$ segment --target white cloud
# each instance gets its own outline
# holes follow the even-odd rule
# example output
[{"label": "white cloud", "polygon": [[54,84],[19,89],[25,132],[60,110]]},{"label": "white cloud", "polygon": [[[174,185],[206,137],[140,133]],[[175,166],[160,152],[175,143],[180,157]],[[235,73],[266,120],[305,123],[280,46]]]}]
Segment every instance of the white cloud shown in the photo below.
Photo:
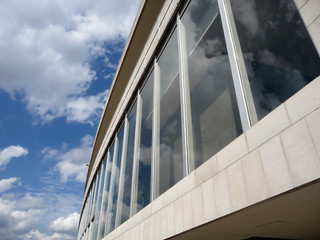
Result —
[{"label": "white cloud", "polygon": [[59,172],[60,176],[62,182],[66,182],[69,180],[73,180],[79,182],[85,182],[88,168],[87,165],[90,160],[91,152],[92,151],[93,137],[89,135],[87,135],[80,140],[80,145],[76,147],[66,150],[63,147],[61,150],[53,149],[46,147],[41,151],[44,155],[44,159],[53,158],[59,161],[54,167],[54,171]]},{"label": "white cloud", "polygon": [[2,193],[9,190],[13,187],[15,183],[19,182],[20,179],[15,177],[11,177],[13,178],[5,179],[1,179],[0,182],[0,193]]},{"label": "white cloud", "polygon": [[31,230],[29,233],[24,236],[24,240],[75,240],[75,237],[67,234],[54,233],[54,234],[48,236],[48,235],[42,233],[38,230]]},{"label": "white cloud", "polygon": [[[101,113],[107,92],[103,88],[100,94],[87,96],[87,91],[96,77],[90,66],[90,61],[98,56],[106,56],[111,53],[105,49],[105,43],[122,41],[128,36],[140,0],[133,1],[129,0],[112,0],[108,1],[100,0],[91,1],[87,0],[82,1],[70,0],[46,0],[41,2],[34,0],[25,1],[13,0],[1,4],[0,9],[0,87],[9,93],[14,98],[18,96],[25,102],[28,110],[35,115],[37,121],[47,122],[60,117],[66,117],[68,122],[93,123]],[[92,109],[87,108],[89,104],[93,104]]]},{"label": "white cloud", "polygon": [[17,206],[17,199],[7,199],[0,196],[0,235],[2,240],[24,239],[21,234],[28,232],[36,225],[40,222],[41,217],[43,217],[44,209],[20,209]]},{"label": "white cloud", "polygon": [[18,145],[12,145],[4,149],[0,150],[0,170],[1,168],[1,167],[5,167],[10,161],[13,158],[17,158],[28,154],[29,153],[28,149],[22,147]]},{"label": "white cloud", "polygon": [[0,198],[0,235],[1,240],[67,240],[76,239],[79,214],[75,211],[80,209],[81,203],[81,198],[73,194],[55,193],[40,190],[38,193],[27,193],[21,196],[20,194],[7,195],[3,194]]},{"label": "white cloud", "polygon": [[52,222],[50,226],[50,229],[55,232],[62,233],[73,234],[74,236],[77,232],[77,229],[80,215],[78,213],[74,212],[66,217],[60,217]]}]

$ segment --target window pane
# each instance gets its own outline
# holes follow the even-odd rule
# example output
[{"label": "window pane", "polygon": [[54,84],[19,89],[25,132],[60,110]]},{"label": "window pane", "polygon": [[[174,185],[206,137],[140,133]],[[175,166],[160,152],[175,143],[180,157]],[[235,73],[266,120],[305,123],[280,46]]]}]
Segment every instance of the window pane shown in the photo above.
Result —
[{"label": "window pane", "polygon": [[315,78],[320,74],[320,62],[319,57],[315,49],[293,1],[291,0],[281,1],[259,0],[230,0],[238,35],[254,101],[255,106],[258,117],[260,119],[281,104]]},{"label": "window pane", "polygon": [[128,115],[127,122],[128,120],[128,133],[127,152],[125,156],[127,156],[123,160],[122,164],[124,164],[125,173],[124,180],[124,185],[119,187],[123,189],[123,195],[122,199],[119,199],[119,203],[123,206],[120,207],[121,211],[120,216],[120,224],[124,222],[129,218],[130,214],[131,189],[132,177],[133,162],[134,148],[135,129],[136,115],[136,102]]},{"label": "window pane", "polygon": [[104,189],[103,202],[101,208],[101,217],[99,229],[98,238],[99,239],[105,236],[105,227],[107,222],[106,213],[108,205],[108,201],[110,189],[110,184],[112,168],[112,164],[114,151],[114,144],[112,144],[109,151],[108,160],[106,168],[106,173],[105,178]]},{"label": "window pane", "polygon": [[117,150],[116,157],[112,174],[112,188],[110,192],[110,194],[112,194],[111,198],[111,202],[109,202],[110,206],[109,205],[110,210],[108,218],[108,225],[107,234],[114,230],[115,226],[115,222],[117,206],[118,195],[120,175],[121,159],[123,142],[124,128],[122,127],[120,131],[116,140],[118,143],[118,148]]},{"label": "window pane", "polygon": [[104,183],[105,174],[106,162],[107,162],[106,159],[105,159],[102,165],[101,172],[100,181],[100,185],[98,194],[97,199],[97,203],[95,211],[95,216],[93,232],[92,239],[95,240],[96,240],[97,237],[98,225],[100,221],[100,212],[102,199]]},{"label": "window pane", "polygon": [[193,133],[194,149],[195,167],[197,167],[207,160],[225,146],[242,133],[241,124],[236,99],[228,55],[219,12],[217,0],[203,0],[201,1],[192,1],[188,7],[182,18],[182,23],[184,27],[187,50],[189,74],[190,97]]},{"label": "window pane", "polygon": [[178,59],[177,33],[175,29],[172,35],[164,49],[158,63],[160,74],[160,154],[159,193],[160,195],[180,180],[183,176],[182,144],[181,137],[181,119],[180,102],[179,79],[179,75],[178,70],[179,68]]},{"label": "window pane", "polygon": [[145,85],[141,93],[142,108],[141,125],[140,149],[139,154],[138,186],[137,203],[137,212],[150,203],[151,179],[151,171],[152,137],[152,127],[153,105],[153,86],[154,76],[152,71],[149,76]]}]

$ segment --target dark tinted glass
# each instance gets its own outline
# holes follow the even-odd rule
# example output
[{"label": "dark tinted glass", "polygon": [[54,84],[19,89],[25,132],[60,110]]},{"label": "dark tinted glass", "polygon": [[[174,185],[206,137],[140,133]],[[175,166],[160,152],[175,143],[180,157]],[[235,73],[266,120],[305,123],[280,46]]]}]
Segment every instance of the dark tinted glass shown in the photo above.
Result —
[{"label": "dark tinted glass", "polygon": [[315,78],[320,74],[320,60],[312,42],[304,25],[293,1],[291,0],[230,0],[237,30],[248,76],[251,88],[258,119],[260,119],[281,104]]}]

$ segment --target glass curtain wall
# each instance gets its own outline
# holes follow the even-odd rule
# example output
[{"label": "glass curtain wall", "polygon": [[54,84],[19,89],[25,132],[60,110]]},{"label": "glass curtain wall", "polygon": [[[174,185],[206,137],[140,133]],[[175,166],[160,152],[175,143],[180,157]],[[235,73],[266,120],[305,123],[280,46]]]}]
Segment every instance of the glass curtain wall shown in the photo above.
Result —
[{"label": "glass curtain wall", "polygon": [[93,230],[92,239],[95,240],[97,239],[98,228],[100,220],[100,212],[102,200],[104,184],[105,172],[106,167],[107,159],[105,158],[102,164],[101,171],[100,181],[97,199],[97,202],[95,210],[95,220],[93,226]]},{"label": "glass curtain wall", "polygon": [[249,82],[252,93],[255,109],[259,120],[293,95],[320,74],[320,59],[300,16],[293,0],[280,1],[260,0],[230,0],[233,19],[234,17],[235,27],[234,31],[238,36]]},{"label": "glass curtain wall", "polygon": [[[243,128],[247,129],[251,125],[265,116],[314,79],[320,75],[320,59],[293,0],[192,0],[185,4],[173,24],[175,24],[157,51],[153,66],[146,77],[144,85],[136,93],[138,97],[127,111],[123,124],[108,150],[107,155],[91,186],[82,212],[79,230],[80,238],[99,240],[148,204],[175,184],[193,169],[190,164],[196,168],[209,159],[243,132]],[[244,114],[248,117],[246,126],[243,120]],[[155,192],[151,198],[151,189]],[[242,98],[239,101],[239,91]]]},{"label": "glass curtain wall", "polygon": [[199,166],[242,133],[242,129],[236,99],[231,71],[218,5],[217,0],[203,0],[201,1],[191,1],[188,7],[184,13],[181,20],[181,26],[183,30],[181,34],[182,41],[185,41],[186,51],[189,83],[193,139],[195,168]]},{"label": "glass curtain wall", "polygon": [[149,75],[142,90],[140,94],[141,114],[141,122],[140,139],[138,169],[138,179],[137,194],[137,198],[136,202],[137,212],[150,203],[151,189],[151,168],[152,146],[152,137],[153,115],[153,89],[154,75],[153,70]]},{"label": "glass curtain wall", "polygon": [[127,151],[124,155],[125,157],[122,162],[124,171],[124,176],[123,185],[118,186],[121,190],[122,194],[120,194],[118,202],[120,211],[118,212],[120,220],[119,219],[120,224],[126,221],[130,216],[131,189],[132,181],[133,160],[134,150],[135,128],[136,117],[136,113],[137,107],[135,102],[133,106],[126,119],[127,128],[128,134],[127,147]]},{"label": "glass curtain wall", "polygon": [[117,207],[118,193],[120,176],[121,162],[122,151],[123,147],[124,127],[122,127],[117,137],[116,138],[116,152],[114,153],[115,157],[113,165],[111,184],[111,188],[109,200],[109,204],[107,212],[108,217],[107,228],[106,234],[110,233],[115,227],[116,213]]},{"label": "glass curtain wall", "polygon": [[114,142],[111,146],[109,152],[108,150],[108,155],[107,160],[108,158],[106,169],[105,179],[103,195],[100,213],[100,221],[98,231],[98,239],[100,239],[105,236],[105,230],[107,217],[106,214],[108,206],[108,202],[110,189],[111,176],[113,159],[114,149]]},{"label": "glass curtain wall", "polygon": [[159,135],[160,138],[159,145],[159,196],[180,180],[183,176],[182,142],[181,121],[180,95],[179,76],[178,44],[177,39],[177,30],[174,29],[158,60],[158,76],[160,83],[159,95],[160,97],[160,130]]}]

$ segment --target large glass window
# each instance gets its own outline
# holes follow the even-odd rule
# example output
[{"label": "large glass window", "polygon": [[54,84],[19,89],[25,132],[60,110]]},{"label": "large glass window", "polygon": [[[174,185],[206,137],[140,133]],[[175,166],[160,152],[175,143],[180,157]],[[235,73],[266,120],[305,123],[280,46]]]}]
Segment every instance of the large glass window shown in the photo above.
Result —
[{"label": "large glass window", "polygon": [[225,146],[242,133],[241,125],[228,56],[217,0],[204,0],[200,1],[191,1],[181,20],[183,29],[181,38],[186,41],[186,47],[188,63],[188,70],[191,108],[193,135],[193,140],[195,167],[197,167],[207,160]]},{"label": "large glass window", "polygon": [[182,142],[181,135],[181,116],[180,101],[179,78],[178,44],[177,41],[177,32],[175,28],[158,61],[160,85],[160,138],[159,147],[160,155],[159,159],[160,163],[159,176],[159,193],[160,195],[180,180],[183,176]]},{"label": "large glass window", "polygon": [[96,240],[98,231],[98,228],[100,220],[100,212],[102,199],[104,183],[105,174],[106,164],[106,159],[104,159],[103,163],[102,163],[100,180],[100,184],[98,192],[98,194],[96,202],[95,216],[94,220],[93,229],[92,239],[95,240]]},{"label": "large glass window", "polygon": [[151,181],[151,167],[152,145],[152,133],[153,101],[153,86],[154,76],[152,71],[149,76],[141,92],[141,103],[142,107],[141,120],[140,143],[139,152],[138,180],[137,195],[137,212],[150,203]]},{"label": "large glass window", "polygon": [[112,177],[111,181],[112,185],[111,184],[112,188],[110,192],[108,211],[107,234],[113,230],[114,230],[115,226],[116,215],[117,205],[118,196],[119,184],[120,177],[121,159],[123,142],[124,132],[124,127],[122,127],[116,139],[117,147],[117,152],[115,152],[115,159],[113,164]]},{"label": "large glass window", "polygon": [[119,209],[120,209],[118,214],[120,214],[120,224],[121,224],[127,220],[130,216],[131,189],[132,179],[133,162],[134,150],[135,128],[136,116],[136,103],[135,103],[128,115],[127,120],[128,136],[127,147],[127,151],[125,155],[125,159],[122,160],[123,167],[124,171],[124,177],[123,186],[119,186],[120,189],[121,187],[121,194],[119,197],[119,205],[120,203]]},{"label": "large glass window", "polygon": [[106,214],[108,206],[108,202],[110,189],[111,176],[113,161],[114,147],[114,143],[113,143],[110,148],[109,152],[108,153],[108,158],[106,169],[105,181],[104,186],[103,198],[101,208],[100,217],[100,221],[98,233],[98,239],[100,239],[105,236],[105,229],[107,221],[107,217]]},{"label": "large glass window", "polygon": [[230,0],[232,10],[235,22],[237,32],[253,97],[254,104],[259,120],[306,85],[320,74],[320,60],[293,1],[291,0],[274,1],[266,0]]}]

